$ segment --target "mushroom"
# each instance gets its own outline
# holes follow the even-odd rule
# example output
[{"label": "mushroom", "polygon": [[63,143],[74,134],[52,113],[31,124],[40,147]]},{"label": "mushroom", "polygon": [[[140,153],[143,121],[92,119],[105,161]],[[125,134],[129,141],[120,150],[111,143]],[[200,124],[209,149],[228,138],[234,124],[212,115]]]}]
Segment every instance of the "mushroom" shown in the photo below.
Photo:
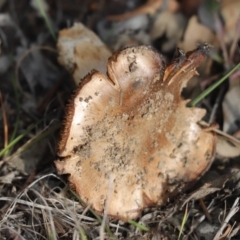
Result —
[{"label": "mushroom", "polygon": [[86,76],[77,89],[66,109],[66,117],[59,144],[58,156],[61,158],[55,162],[59,174],[69,174],[69,181],[81,198],[94,209],[101,214],[105,211],[109,216],[125,221],[139,217],[143,209],[150,206],[163,205],[166,201],[187,188],[207,171],[211,164],[214,157],[216,141],[215,134],[202,127],[198,123],[206,113],[205,109],[185,107],[189,100],[183,100],[181,96],[182,89],[193,75],[197,74],[196,68],[203,60],[209,48],[206,44],[185,55],[181,53],[166,69],[163,58],[152,47],[146,46],[130,47],[114,53],[109,59],[107,69],[107,75],[94,71]]}]

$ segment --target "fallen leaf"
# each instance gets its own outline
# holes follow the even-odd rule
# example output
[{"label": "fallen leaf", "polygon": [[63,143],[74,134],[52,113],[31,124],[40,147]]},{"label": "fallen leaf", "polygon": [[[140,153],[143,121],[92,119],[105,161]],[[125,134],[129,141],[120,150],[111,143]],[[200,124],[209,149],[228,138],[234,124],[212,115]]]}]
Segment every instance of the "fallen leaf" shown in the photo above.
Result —
[{"label": "fallen leaf", "polygon": [[[30,174],[34,172],[37,166],[37,165],[43,157],[47,146],[47,141],[39,141],[39,143],[34,145],[23,151],[19,153],[17,153],[5,160],[13,167],[17,170],[24,174]],[[30,139],[29,143],[31,141]],[[38,150],[41,149],[41,151]]]},{"label": "fallen leaf", "polygon": [[[133,17],[137,15],[146,14],[154,15],[158,9],[162,6],[163,2],[163,0],[148,0],[145,4],[134,10],[123,14],[108,16],[107,19],[113,21],[120,21],[125,20],[129,18]],[[167,6],[170,11],[174,12],[179,8],[179,4],[174,0],[170,0],[172,1],[168,1]]]},{"label": "fallen leaf", "polygon": [[217,138],[217,144],[216,151],[218,158],[233,158],[239,156],[240,156],[240,141],[237,139],[225,133],[224,134],[220,134],[220,131],[218,131]]},{"label": "fallen leaf", "polygon": [[148,45],[152,42],[151,41],[149,34],[149,30],[150,18],[145,15],[139,15],[135,16],[120,22],[116,22],[111,25],[111,28],[104,31],[104,27],[100,28],[99,29],[99,34],[107,36],[106,42],[107,42],[110,47],[114,50],[118,50],[127,47],[137,45]]},{"label": "fallen leaf", "polygon": [[206,113],[204,109],[186,107],[187,101],[182,99],[181,95],[182,89],[190,78],[196,74],[196,67],[203,61],[208,50],[208,45],[202,45],[195,50],[174,60],[166,69],[162,56],[149,46],[130,47],[114,53],[109,60],[107,76],[95,71],[85,77],[73,96],[66,110],[66,118],[59,145],[58,155],[62,159],[55,162],[59,174],[69,174],[69,180],[72,186],[84,201],[102,215],[105,210],[108,215],[124,221],[138,217],[143,209],[149,206],[162,205],[170,198],[184,190],[203,175],[211,165],[215,152],[215,134],[202,128],[198,123]]},{"label": "fallen leaf", "polygon": [[231,43],[237,33],[237,25],[239,21],[240,17],[240,10],[239,12],[240,6],[240,1],[238,0],[230,0],[232,1],[226,0],[222,0],[221,3],[221,13],[224,20],[225,25],[224,26],[224,33],[223,35],[225,44],[226,43]]},{"label": "fallen leaf", "polygon": [[60,31],[57,45],[58,47],[59,56],[58,60],[68,71],[72,73],[75,83],[78,84],[81,80],[84,77],[93,69],[97,70],[103,73],[107,72],[106,71],[106,66],[108,58],[111,56],[111,52],[94,32],[89,29],[80,23],[75,23],[73,27]]},{"label": "fallen leaf", "polygon": [[231,81],[229,91],[227,92],[225,96],[222,104],[223,110],[224,124],[223,129],[225,132],[232,133],[239,129],[240,113],[240,103],[239,105],[240,87],[238,79],[237,81],[236,79],[235,84],[232,82]]},{"label": "fallen leaf", "polygon": [[216,233],[219,228],[219,227],[209,222],[205,221],[201,223],[198,228],[197,227],[195,232],[196,232],[198,237],[200,238],[198,239],[211,240],[214,238],[214,237]]},{"label": "fallen leaf", "polygon": [[214,45],[214,43],[216,40],[216,38],[214,34],[211,29],[210,29],[199,22],[196,15],[195,15],[191,17],[188,23],[188,25],[184,34],[183,39],[181,42],[179,42],[178,46],[185,51],[190,48],[190,49],[193,48],[199,44],[207,42],[208,43]]},{"label": "fallen leaf", "polygon": [[181,9],[184,13],[186,15],[189,17],[190,17],[195,14],[202,3],[203,2],[205,1],[201,0],[194,0],[196,1],[188,0],[183,0],[179,1],[180,3]]},{"label": "fallen leaf", "polygon": [[240,156],[240,140],[230,135],[225,132],[220,130],[216,127],[211,127],[206,123],[203,121],[199,122],[199,124],[203,127],[211,128],[211,131],[215,132],[217,137],[216,154],[218,158],[225,158],[223,159],[229,158],[233,158],[239,156]]},{"label": "fallen leaf", "polygon": [[18,173],[18,171],[13,171],[9,172],[9,173],[5,175],[0,177],[0,183],[8,184],[12,184],[13,180],[15,180],[16,176]]},{"label": "fallen leaf", "polygon": [[175,13],[173,13],[169,11],[164,11],[157,14],[154,21],[153,20],[153,25],[151,28],[150,35],[151,39],[154,43],[158,38],[162,38],[164,36],[166,39],[160,46],[161,51],[167,52],[171,51],[176,48],[177,41],[178,42],[179,42],[183,35],[183,33],[187,25],[187,19],[181,12]]},{"label": "fallen leaf", "polygon": [[17,53],[16,57],[18,62],[18,64],[30,88],[32,93],[36,93],[37,89],[41,86],[45,89],[51,88],[56,82],[57,78],[58,80],[59,72],[56,66],[41,53],[38,49],[33,46],[30,50],[24,47],[18,47],[17,49]]},{"label": "fallen leaf", "polygon": [[215,172],[210,170],[210,171],[205,174],[201,180],[203,183],[203,185],[198,188],[194,191],[188,194],[187,198],[186,198],[181,206],[182,209],[186,204],[187,203],[192,200],[197,200],[202,199],[209,195],[218,191],[224,188],[227,182],[232,178],[232,174],[230,173],[229,172],[223,175],[220,175]]}]

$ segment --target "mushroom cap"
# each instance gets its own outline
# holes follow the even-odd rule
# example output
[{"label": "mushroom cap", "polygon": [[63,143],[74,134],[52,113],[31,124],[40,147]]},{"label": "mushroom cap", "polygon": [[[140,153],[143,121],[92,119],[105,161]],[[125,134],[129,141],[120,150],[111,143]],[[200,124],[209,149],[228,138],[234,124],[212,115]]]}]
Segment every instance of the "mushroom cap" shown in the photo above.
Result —
[{"label": "mushroom cap", "polygon": [[69,181],[81,198],[99,213],[106,211],[108,215],[124,221],[138,217],[143,209],[149,206],[162,205],[169,199],[185,189],[199,178],[210,166],[214,157],[216,141],[214,133],[203,129],[198,123],[206,113],[204,109],[185,107],[188,101],[181,99],[181,92],[186,83],[196,72],[195,68],[202,62],[208,49],[206,44],[185,55],[181,54],[166,69],[162,56],[149,46],[130,47],[114,53],[109,59],[107,76],[99,72],[95,71],[85,77],[73,96],[66,110],[66,118],[59,144],[58,156],[62,159],[55,162],[59,174],[69,174]]}]

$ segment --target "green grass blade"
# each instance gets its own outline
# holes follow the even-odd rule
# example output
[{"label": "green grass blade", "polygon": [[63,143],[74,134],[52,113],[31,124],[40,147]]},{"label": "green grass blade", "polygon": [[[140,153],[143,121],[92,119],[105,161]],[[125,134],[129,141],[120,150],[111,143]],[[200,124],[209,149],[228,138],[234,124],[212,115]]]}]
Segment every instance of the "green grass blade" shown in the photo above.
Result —
[{"label": "green grass blade", "polygon": [[184,227],[187,221],[188,217],[188,206],[187,204],[185,211],[181,226],[178,237],[178,240],[180,240],[181,236],[183,233]]},{"label": "green grass blade", "polygon": [[132,220],[130,220],[127,222],[134,226],[144,231],[148,232],[149,230],[149,228],[143,225]]},{"label": "green grass blade", "polygon": [[[12,86],[14,91],[14,98],[16,106],[16,118],[12,134],[11,134],[8,145],[12,143],[12,141],[14,141],[17,135],[18,127],[19,127],[20,115],[20,103],[19,98],[20,100],[19,92],[17,86],[16,79],[12,74],[10,77]],[[9,155],[11,151],[11,147],[5,151],[4,155],[8,156]]]},{"label": "green grass blade", "polygon": [[35,124],[30,127],[22,134],[17,137],[8,144],[7,147],[3,148],[0,152],[0,157],[1,157],[5,154],[17,143],[23,138],[30,132],[35,128],[36,128],[37,125],[41,123],[44,119],[39,120],[36,124]]},{"label": "green grass blade", "polygon": [[0,157],[1,157],[5,154],[18,142],[28,133],[33,129],[33,127],[31,128],[25,132],[26,133],[20,135],[14,139],[11,143],[9,143],[7,147],[3,148],[0,152]]},{"label": "green grass blade", "polygon": [[81,236],[81,240],[88,240],[84,230],[82,226],[79,226],[79,231]]},{"label": "green grass blade", "polygon": [[240,63],[239,63],[222,78],[208,88],[197,97],[188,104],[190,107],[194,107],[196,105],[201,101],[207,96],[215,89],[220,85],[235,71],[240,67]]},{"label": "green grass blade", "polygon": [[46,12],[43,6],[42,0],[36,0],[38,8],[39,8],[39,12],[40,12],[43,18],[50,33],[54,40],[56,41],[56,39],[57,39],[55,34],[50,20],[47,13]]}]

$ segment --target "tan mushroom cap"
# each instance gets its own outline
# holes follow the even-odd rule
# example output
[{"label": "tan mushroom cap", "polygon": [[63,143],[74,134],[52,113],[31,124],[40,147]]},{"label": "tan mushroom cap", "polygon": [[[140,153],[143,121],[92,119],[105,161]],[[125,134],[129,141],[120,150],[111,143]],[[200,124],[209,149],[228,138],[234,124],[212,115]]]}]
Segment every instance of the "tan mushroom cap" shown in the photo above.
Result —
[{"label": "tan mushroom cap", "polygon": [[124,221],[138,217],[143,209],[149,206],[165,204],[167,200],[186,188],[189,184],[195,181],[210,167],[215,151],[215,136],[212,132],[202,129],[198,124],[204,115],[206,110],[195,108],[186,108],[187,101],[181,99],[181,92],[184,85],[196,72],[195,68],[201,63],[208,49],[206,44],[185,56],[181,55],[165,70],[164,62],[161,56],[153,49],[147,46],[131,47],[115,53],[109,60],[107,76],[95,71],[87,76],[72,98],[66,112],[66,120],[59,144],[58,156],[64,159],[55,162],[59,174],[69,174],[69,180],[83,200],[101,214],[106,210],[108,215]]}]

